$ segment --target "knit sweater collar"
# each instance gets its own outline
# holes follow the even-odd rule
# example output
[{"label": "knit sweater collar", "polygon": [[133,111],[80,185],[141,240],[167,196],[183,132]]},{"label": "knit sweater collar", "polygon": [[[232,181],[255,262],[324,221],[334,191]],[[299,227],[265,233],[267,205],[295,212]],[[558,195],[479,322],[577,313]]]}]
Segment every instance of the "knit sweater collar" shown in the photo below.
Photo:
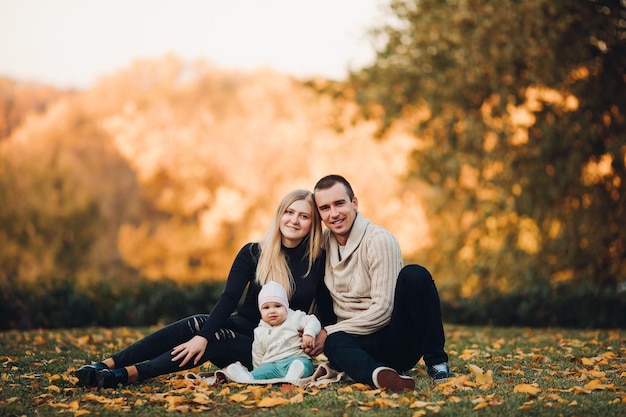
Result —
[{"label": "knit sweater collar", "polygon": [[333,265],[337,265],[347,258],[357,249],[366,233],[368,227],[371,223],[371,221],[362,217],[363,216],[358,211],[345,246],[343,250],[341,260],[339,258],[339,244],[334,235],[330,231],[329,242],[329,250],[331,262]]}]

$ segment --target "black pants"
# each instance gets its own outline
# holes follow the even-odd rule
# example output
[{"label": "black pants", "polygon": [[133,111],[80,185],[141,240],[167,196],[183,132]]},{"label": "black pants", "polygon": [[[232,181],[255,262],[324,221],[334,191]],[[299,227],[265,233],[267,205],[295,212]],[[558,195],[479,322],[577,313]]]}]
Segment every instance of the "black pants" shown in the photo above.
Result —
[{"label": "black pants", "polygon": [[117,368],[136,365],[140,381],[157,376],[193,368],[204,362],[209,361],[221,368],[237,361],[252,370],[251,348],[254,328],[259,323],[252,323],[234,313],[221,328],[232,330],[233,333],[222,332],[219,338],[213,335],[209,341],[206,350],[199,363],[195,365],[192,360],[183,367],[179,366],[181,361],[173,362],[171,352],[173,348],[189,340],[198,333],[204,322],[208,319],[209,315],[195,315],[175,322],[143,338],[116,354],[112,356]]},{"label": "black pants", "polygon": [[394,307],[390,323],[387,327],[373,334],[360,336],[338,331],[327,336],[324,348],[324,352],[333,368],[345,372],[356,381],[368,384],[373,386],[372,373],[377,367],[384,366],[392,367],[400,373],[410,369],[423,357],[427,366],[449,361],[444,348],[445,338],[441,316],[439,295],[431,275],[426,268],[413,264],[404,267],[399,274],[395,292]]}]

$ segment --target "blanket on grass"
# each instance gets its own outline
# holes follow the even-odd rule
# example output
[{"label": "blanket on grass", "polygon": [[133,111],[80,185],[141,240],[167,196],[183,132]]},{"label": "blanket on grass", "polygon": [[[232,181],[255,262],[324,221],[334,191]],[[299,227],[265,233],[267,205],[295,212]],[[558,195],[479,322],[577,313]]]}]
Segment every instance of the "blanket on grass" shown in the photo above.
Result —
[{"label": "blanket on grass", "polygon": [[238,372],[234,372],[236,367],[241,367],[248,370],[238,362],[215,372],[202,372],[198,373],[188,372],[184,377],[191,380],[203,379],[210,385],[221,383],[233,382],[251,384],[274,384],[289,383],[301,387],[323,387],[335,382],[342,380],[351,380],[344,372],[340,372],[333,369],[329,366],[327,362],[323,362],[318,365],[311,376],[304,378],[293,380],[287,380],[283,378],[264,379],[256,380],[238,380]]}]

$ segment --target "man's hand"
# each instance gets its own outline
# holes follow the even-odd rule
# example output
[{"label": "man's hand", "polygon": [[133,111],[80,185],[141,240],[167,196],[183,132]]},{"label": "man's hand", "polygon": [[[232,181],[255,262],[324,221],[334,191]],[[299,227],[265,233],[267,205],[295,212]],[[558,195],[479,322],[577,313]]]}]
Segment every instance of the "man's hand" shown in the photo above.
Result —
[{"label": "man's hand", "polygon": [[305,353],[309,354],[312,358],[322,353],[324,349],[324,345],[327,335],[326,329],[322,329],[316,338],[312,347],[308,347],[304,348]]},{"label": "man's hand", "polygon": [[208,342],[206,338],[197,335],[190,339],[189,341],[179,345],[174,348],[171,353],[173,362],[183,359],[179,366],[184,367],[193,358],[193,364],[196,365],[202,357],[206,349]]}]

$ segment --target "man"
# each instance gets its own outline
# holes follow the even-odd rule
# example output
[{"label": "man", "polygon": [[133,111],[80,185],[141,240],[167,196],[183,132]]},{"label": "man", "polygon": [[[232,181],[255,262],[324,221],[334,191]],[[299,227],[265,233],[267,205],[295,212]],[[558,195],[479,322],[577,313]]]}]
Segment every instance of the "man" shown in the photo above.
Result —
[{"label": "man", "polygon": [[340,175],[329,175],[319,180],[314,189],[315,201],[326,229],[324,233],[324,245],[326,252],[325,282],[332,297],[332,307],[338,321],[322,329],[309,353],[315,356],[323,351],[334,369],[345,371],[355,381],[391,391],[414,389],[415,380],[401,373],[411,369],[423,356],[429,375],[438,383],[453,376],[447,365],[448,357],[444,350],[445,338],[441,317],[439,295],[430,273],[423,267],[413,264],[404,267],[398,242],[390,232],[362,217],[358,209],[358,201],[348,181]]}]

